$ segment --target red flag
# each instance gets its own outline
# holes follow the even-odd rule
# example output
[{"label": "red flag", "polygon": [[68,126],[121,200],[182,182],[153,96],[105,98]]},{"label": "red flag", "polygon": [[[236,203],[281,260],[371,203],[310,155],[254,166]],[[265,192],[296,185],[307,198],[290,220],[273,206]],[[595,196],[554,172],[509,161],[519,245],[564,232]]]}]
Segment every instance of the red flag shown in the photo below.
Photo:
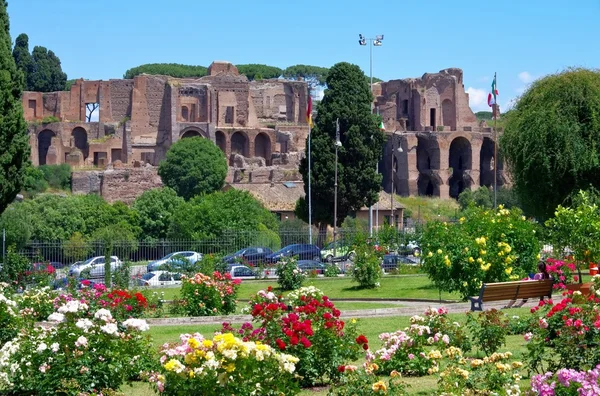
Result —
[{"label": "red flag", "polygon": [[310,128],[314,127],[313,126],[312,117],[312,98],[310,94],[309,93],[308,98],[307,109],[306,118]]}]

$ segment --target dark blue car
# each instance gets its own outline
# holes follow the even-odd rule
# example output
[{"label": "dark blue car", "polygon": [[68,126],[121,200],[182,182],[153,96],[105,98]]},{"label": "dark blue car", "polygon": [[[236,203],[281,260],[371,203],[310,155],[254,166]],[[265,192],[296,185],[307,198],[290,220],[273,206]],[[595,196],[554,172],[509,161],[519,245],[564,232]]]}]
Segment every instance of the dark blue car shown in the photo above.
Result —
[{"label": "dark blue car", "polygon": [[308,244],[293,244],[285,247],[269,255],[265,256],[265,262],[270,263],[275,263],[279,262],[282,258],[287,257],[294,257],[300,260],[309,260],[320,261],[321,257],[321,253],[320,249],[316,245]]}]

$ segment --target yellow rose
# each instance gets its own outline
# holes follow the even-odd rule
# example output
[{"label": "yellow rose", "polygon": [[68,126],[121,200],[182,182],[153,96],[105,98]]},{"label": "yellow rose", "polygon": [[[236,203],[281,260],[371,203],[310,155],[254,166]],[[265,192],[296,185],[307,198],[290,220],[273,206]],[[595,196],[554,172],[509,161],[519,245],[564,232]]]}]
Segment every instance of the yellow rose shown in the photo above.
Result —
[{"label": "yellow rose", "polygon": [[474,261],[473,257],[469,257],[468,259],[469,263],[473,263],[475,260]]},{"label": "yellow rose", "polygon": [[434,256],[433,255],[433,253],[432,252],[428,252],[427,256],[430,257]]},{"label": "yellow rose", "polygon": [[441,249],[439,249],[436,251],[438,252],[436,253],[441,255],[443,253]]},{"label": "yellow rose", "polygon": [[510,275],[512,272],[512,267],[508,267],[505,269],[505,273],[508,275]]}]

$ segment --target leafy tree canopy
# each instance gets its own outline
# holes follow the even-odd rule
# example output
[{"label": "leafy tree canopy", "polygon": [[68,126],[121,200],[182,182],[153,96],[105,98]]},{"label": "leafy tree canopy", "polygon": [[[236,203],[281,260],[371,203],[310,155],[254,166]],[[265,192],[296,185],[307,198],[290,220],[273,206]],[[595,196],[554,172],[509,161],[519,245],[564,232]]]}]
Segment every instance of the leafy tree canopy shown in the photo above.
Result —
[{"label": "leafy tree canopy", "polygon": [[23,73],[17,67],[11,53],[12,44],[9,32],[9,20],[6,0],[0,0],[0,141],[0,194],[0,212],[1,214],[14,199],[23,186],[26,169],[29,163],[29,155],[30,151],[27,127],[23,115],[21,97],[24,85]]},{"label": "leafy tree canopy", "polygon": [[241,231],[255,232],[261,225],[270,230],[277,230],[278,225],[275,216],[248,192],[231,189],[225,192],[221,191],[202,196],[198,196],[183,204],[178,211],[174,214],[169,235],[172,238],[196,240],[201,240],[211,238],[225,238],[228,230]]},{"label": "leafy tree canopy", "polygon": [[250,80],[271,79],[280,77],[282,74],[282,69],[277,67],[260,64],[245,64],[236,66],[240,74],[244,75]]},{"label": "leafy tree canopy", "polygon": [[[326,82],[328,88],[324,91],[324,97],[318,107],[318,113],[311,137],[312,153],[312,177],[313,221],[321,226],[333,223],[336,121],[339,117],[341,147],[338,152],[338,225],[350,214],[354,213],[364,206],[370,206],[377,201],[381,183],[381,175],[376,172],[376,165],[382,153],[385,137],[379,126],[379,117],[373,114],[371,110],[372,95],[368,84],[364,78],[364,74],[358,66],[343,62],[335,65],[329,71]],[[300,163],[300,171],[303,177],[306,192],[308,196],[308,144],[307,155]],[[296,212],[301,219],[308,220],[308,215],[306,201],[301,199],[298,203]]]},{"label": "leafy tree canopy", "polygon": [[493,114],[491,111],[478,111],[480,112],[476,112],[475,115],[477,118],[477,120],[492,120]]},{"label": "leafy tree canopy", "polygon": [[283,76],[286,78],[291,79],[303,78],[313,87],[318,85],[323,86],[326,84],[327,77],[329,72],[328,68],[316,66],[306,65],[299,64],[287,67],[283,72]]},{"label": "leafy tree canopy", "polygon": [[179,197],[175,191],[168,187],[150,189],[146,191],[134,201],[132,208],[139,213],[141,230],[143,237],[147,239],[166,239],[168,230],[172,217],[184,202],[183,198]]},{"label": "leafy tree canopy", "polygon": [[595,70],[579,69],[569,69],[560,73],[548,76],[534,82],[523,95],[510,113],[505,115],[505,130],[500,142],[500,147],[510,167],[515,187],[526,213],[532,214],[542,220],[549,218],[559,204],[568,204],[568,198],[573,191],[600,186],[598,175],[600,169],[600,72]]},{"label": "leafy tree canopy", "polygon": [[176,191],[178,195],[187,200],[197,195],[208,194],[221,189],[228,171],[227,161],[222,151],[210,140],[198,137],[180,139],[168,149],[165,159],[159,165],[158,172],[164,184]]},{"label": "leafy tree canopy", "polygon": [[165,75],[178,78],[195,77],[201,77],[206,76],[208,71],[207,67],[201,66],[196,66],[173,63],[155,63],[153,64],[145,64],[130,69],[125,72],[124,77],[126,79],[131,79],[140,74],[146,74]]},{"label": "leafy tree canopy", "polygon": [[61,62],[54,52],[43,47],[39,46],[34,47],[32,54],[29,53],[28,35],[24,34],[20,34],[17,39],[12,54],[18,69],[25,75],[25,87],[28,91],[51,92],[64,90],[66,86],[67,76],[62,70]]}]

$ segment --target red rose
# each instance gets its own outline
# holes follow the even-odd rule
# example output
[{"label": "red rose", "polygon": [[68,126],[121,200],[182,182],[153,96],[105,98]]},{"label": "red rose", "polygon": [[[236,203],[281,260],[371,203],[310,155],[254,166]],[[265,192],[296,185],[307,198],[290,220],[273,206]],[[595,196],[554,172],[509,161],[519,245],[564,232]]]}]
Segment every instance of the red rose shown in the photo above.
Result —
[{"label": "red rose", "polygon": [[339,367],[338,365],[338,372],[343,373],[345,372],[346,368],[344,365],[340,365]]},{"label": "red rose", "polygon": [[277,340],[276,338],[276,343],[280,350],[284,350],[286,349],[286,345],[282,340],[278,338]]},{"label": "red rose", "polygon": [[369,349],[369,345],[367,344],[363,344],[363,348],[364,350],[368,350]]}]

